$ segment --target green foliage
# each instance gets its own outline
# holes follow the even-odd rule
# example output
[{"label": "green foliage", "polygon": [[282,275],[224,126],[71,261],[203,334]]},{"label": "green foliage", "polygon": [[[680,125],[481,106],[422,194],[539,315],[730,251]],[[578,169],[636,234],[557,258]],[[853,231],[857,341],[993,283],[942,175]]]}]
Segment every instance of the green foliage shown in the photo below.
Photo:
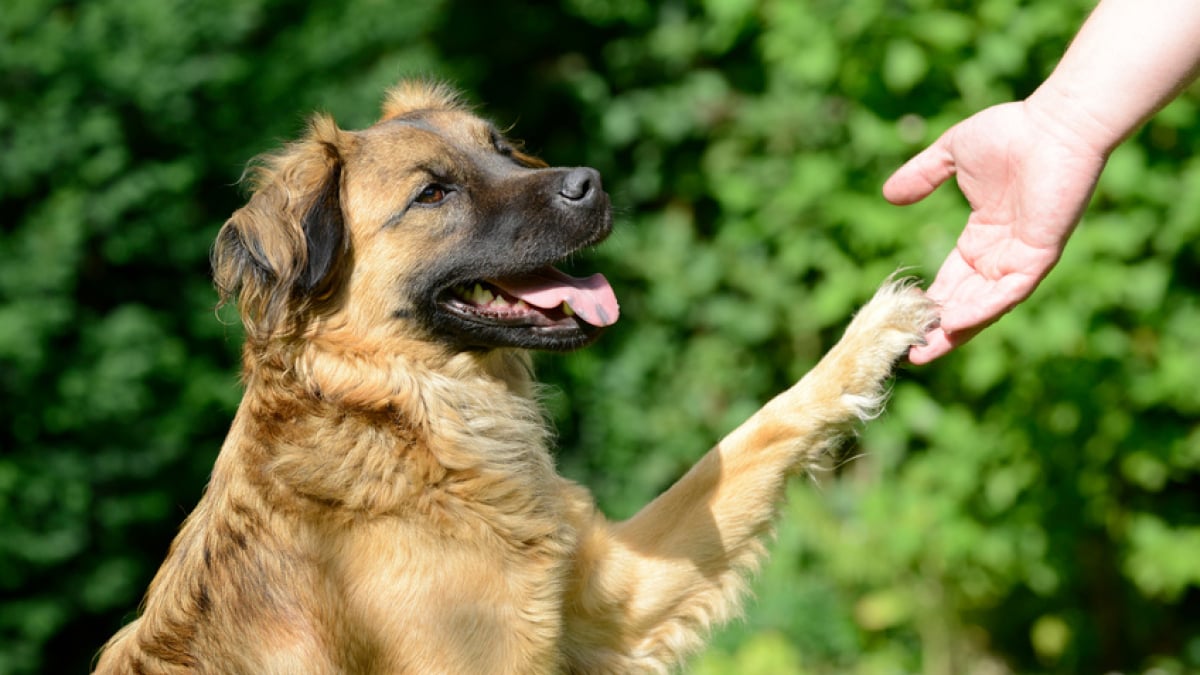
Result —
[{"label": "green foliage", "polygon": [[[682,473],[711,444],[812,365],[878,283],[899,266],[931,278],[966,219],[966,205],[950,187],[904,210],[886,204],[877,192],[888,173],[951,124],[984,106],[1025,95],[1047,74],[1092,3],[769,0],[564,0],[559,3],[243,0],[90,0],[84,3],[15,0],[0,13],[0,546],[0,673],[80,672],[106,637],[129,617],[180,521],[198,497],[239,395],[236,378],[237,326],[216,316],[206,257],[217,227],[241,202],[235,184],[247,159],[295,134],[309,110],[328,110],[347,128],[370,124],[384,88],[401,75],[434,74],[456,82],[494,118],[552,163],[596,165],[619,209],[618,232],[577,267],[606,272],[622,300],[624,318],[594,349],[538,360],[562,442],[563,470],[593,487],[606,511],[625,517]],[[1114,155],[1090,211],[1059,266],[1034,298],[953,356],[901,375],[888,414],[867,427],[844,463],[794,485],[747,621],[722,632],[692,670],[698,673],[1192,672],[1200,669],[1200,389],[1200,238],[1200,129],[1193,94],[1171,105]]]}]

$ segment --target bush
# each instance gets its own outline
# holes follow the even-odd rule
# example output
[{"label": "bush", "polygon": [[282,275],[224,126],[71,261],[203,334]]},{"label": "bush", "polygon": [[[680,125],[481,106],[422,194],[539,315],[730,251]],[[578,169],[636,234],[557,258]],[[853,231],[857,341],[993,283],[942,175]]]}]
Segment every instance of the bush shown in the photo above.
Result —
[{"label": "bush", "polygon": [[[731,0],[526,3],[251,0],[92,0],[86,3],[19,0],[0,16],[0,299],[0,673],[77,672],[132,611],[184,514],[196,503],[239,396],[235,365],[241,332],[214,315],[206,252],[220,224],[241,202],[235,184],[248,158],[296,134],[308,110],[328,109],[348,128],[370,124],[384,88],[402,74],[433,74],[456,82],[494,118],[549,161],[599,167],[620,211],[617,234],[578,267],[605,271],[621,297],[625,318],[592,350],[538,360],[561,439],[563,471],[592,486],[608,513],[626,517],[683,472],[713,442],[810,367],[881,280],[902,265],[929,279],[953,244],[968,209],[952,188],[904,210],[887,205],[877,193],[890,171],[956,121],[989,104],[1025,95],[1046,75],[1092,3],[1081,0],[1056,3]],[[953,356],[901,375],[889,413],[868,427],[837,468],[794,485],[773,554],[745,623],[720,634],[694,672],[886,673],[1184,671],[1200,668],[1200,435],[1198,257],[1200,159],[1195,94],[1179,99],[1115,154],[1088,215],[1059,266],[1032,300]]]}]

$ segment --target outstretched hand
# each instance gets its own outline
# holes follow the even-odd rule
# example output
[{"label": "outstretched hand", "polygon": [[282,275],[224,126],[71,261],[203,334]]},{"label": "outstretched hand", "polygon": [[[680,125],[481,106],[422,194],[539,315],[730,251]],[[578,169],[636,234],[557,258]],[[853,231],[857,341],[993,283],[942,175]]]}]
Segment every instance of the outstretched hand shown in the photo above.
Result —
[{"label": "outstretched hand", "polygon": [[950,128],[935,143],[908,161],[889,178],[883,188],[885,198],[900,206],[921,200],[953,175],[972,209],[965,228],[927,293],[941,305],[941,324],[926,336],[927,345],[912,348],[909,357],[914,364],[928,363],[963,344],[1029,296],[1054,266],[1088,202],[1107,159],[1067,127],[1031,107],[1027,102],[1014,102],[988,108]]}]

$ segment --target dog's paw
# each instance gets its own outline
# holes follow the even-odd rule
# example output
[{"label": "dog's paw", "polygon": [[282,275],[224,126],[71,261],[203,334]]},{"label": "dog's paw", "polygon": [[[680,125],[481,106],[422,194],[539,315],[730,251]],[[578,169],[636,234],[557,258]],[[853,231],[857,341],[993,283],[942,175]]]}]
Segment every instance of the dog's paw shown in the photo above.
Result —
[{"label": "dog's paw", "polygon": [[821,364],[822,379],[839,387],[841,402],[853,409],[856,417],[865,418],[876,414],[881,407],[886,393],[884,385],[898,360],[904,357],[912,346],[923,343],[925,334],[938,324],[937,304],[928,298],[913,279],[889,278],[852,320],[843,337]]},{"label": "dog's paw", "polygon": [[894,361],[907,354],[910,347],[924,343],[924,336],[938,324],[938,305],[927,297],[912,278],[889,278],[854,318],[842,340],[862,341],[875,344],[875,349],[882,349]]}]

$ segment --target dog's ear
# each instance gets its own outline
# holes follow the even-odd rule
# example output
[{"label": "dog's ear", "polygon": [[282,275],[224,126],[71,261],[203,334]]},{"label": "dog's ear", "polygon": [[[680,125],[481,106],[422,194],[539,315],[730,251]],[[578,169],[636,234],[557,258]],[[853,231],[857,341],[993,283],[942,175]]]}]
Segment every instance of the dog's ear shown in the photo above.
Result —
[{"label": "dog's ear", "polygon": [[214,279],[223,303],[235,298],[249,338],[258,340],[301,327],[305,310],[333,293],[338,267],[347,254],[348,241],[341,208],[340,194],[346,136],[328,116],[317,116],[311,121],[307,137],[284,148],[281,152],[263,157],[249,170],[254,192],[248,203],[232,215],[219,232],[211,254]]}]

